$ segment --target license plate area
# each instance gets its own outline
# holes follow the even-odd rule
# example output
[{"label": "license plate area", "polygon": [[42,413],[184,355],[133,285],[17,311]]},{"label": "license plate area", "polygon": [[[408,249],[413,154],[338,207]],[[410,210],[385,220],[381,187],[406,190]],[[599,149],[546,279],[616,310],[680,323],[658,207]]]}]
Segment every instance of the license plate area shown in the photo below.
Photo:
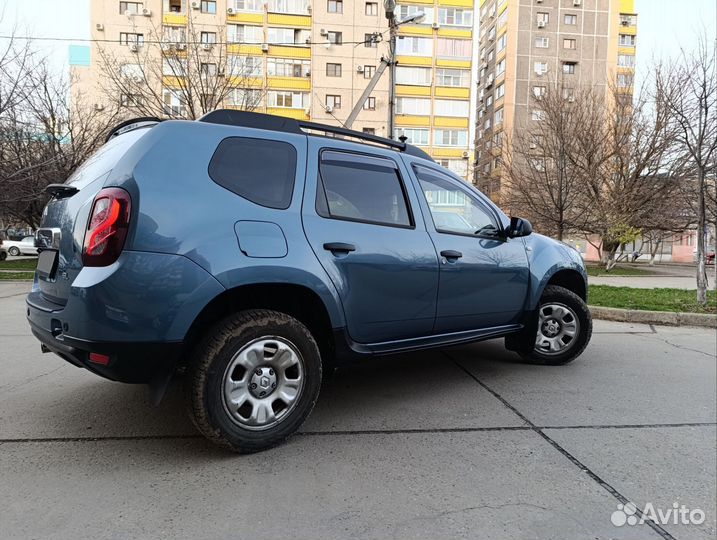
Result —
[{"label": "license plate area", "polygon": [[55,275],[57,268],[58,252],[54,250],[43,250],[39,255],[36,270],[39,278],[48,281],[54,280]]}]

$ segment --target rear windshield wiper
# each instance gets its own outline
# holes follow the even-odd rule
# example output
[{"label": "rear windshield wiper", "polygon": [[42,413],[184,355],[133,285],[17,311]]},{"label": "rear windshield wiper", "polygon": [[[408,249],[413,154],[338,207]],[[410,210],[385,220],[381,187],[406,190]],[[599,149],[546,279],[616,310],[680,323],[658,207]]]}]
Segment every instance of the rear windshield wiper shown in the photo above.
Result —
[{"label": "rear windshield wiper", "polygon": [[50,184],[45,188],[45,192],[49,194],[52,197],[57,199],[61,198],[70,197],[79,191],[78,188],[71,185],[56,183],[58,184]]}]

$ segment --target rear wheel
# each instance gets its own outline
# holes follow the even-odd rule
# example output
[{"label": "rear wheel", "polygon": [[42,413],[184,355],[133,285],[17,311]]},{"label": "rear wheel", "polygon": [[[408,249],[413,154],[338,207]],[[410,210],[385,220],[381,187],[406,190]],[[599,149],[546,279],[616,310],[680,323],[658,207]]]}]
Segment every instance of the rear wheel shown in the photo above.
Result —
[{"label": "rear wheel", "polygon": [[19,256],[21,253],[18,247],[14,246],[13,246],[9,248],[8,247],[8,251],[9,255],[14,256]]},{"label": "rear wheel", "polygon": [[265,310],[253,310],[239,313],[222,321],[198,347],[187,379],[188,399],[190,416],[198,429],[209,439],[241,453],[253,452],[274,446],[295,432],[309,415],[317,399],[321,382],[321,359],[318,347],[312,335],[301,322],[283,313]]},{"label": "rear wheel", "polygon": [[534,364],[553,365],[562,365],[570,362],[579,356],[585,349],[590,339],[592,331],[592,320],[588,307],[582,299],[570,290],[557,286],[548,286],[541,297],[538,312],[538,323],[536,336],[532,350],[521,354],[524,360]]}]

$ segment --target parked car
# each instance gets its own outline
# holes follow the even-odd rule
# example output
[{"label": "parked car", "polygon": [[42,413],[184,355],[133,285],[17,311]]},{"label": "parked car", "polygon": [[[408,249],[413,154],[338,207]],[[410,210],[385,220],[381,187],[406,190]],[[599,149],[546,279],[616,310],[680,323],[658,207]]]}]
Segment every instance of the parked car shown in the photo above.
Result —
[{"label": "parked car", "polygon": [[194,424],[206,437],[235,451],[252,452],[275,445],[297,430],[313,408],[326,367],[375,356],[505,337],[505,345],[531,364],[566,364],[581,354],[591,339],[592,321],[586,304],[587,276],[581,256],[569,246],[534,233],[528,220],[508,217],[480,192],[434,162],[424,151],[405,143],[340,128],[254,113],[218,110],[197,121],[158,121],[143,119],[119,125],[102,148],[63,184],[48,186],[51,196],[37,237],[41,247],[33,290],[27,297],[27,315],[32,331],[46,350],[110,380],[149,384],[152,401],[157,402],[173,373],[185,370],[188,406]]},{"label": "parked car", "polygon": [[4,242],[0,237],[0,261],[3,261],[7,259],[8,254],[6,249],[3,244]]},{"label": "parked car", "polygon": [[9,255],[15,256],[26,255],[38,255],[38,250],[35,244],[35,236],[27,236],[18,241],[16,240],[5,240],[4,243],[6,249]]}]

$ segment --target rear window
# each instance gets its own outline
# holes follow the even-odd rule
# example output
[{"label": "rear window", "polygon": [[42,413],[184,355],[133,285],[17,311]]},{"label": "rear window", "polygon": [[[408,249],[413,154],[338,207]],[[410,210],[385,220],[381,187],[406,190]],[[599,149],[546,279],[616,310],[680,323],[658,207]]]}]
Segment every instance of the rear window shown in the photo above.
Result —
[{"label": "rear window", "polygon": [[295,182],[297,156],[295,148],[290,144],[277,141],[237,137],[233,137],[222,140],[209,163],[209,174],[214,182],[240,196],[259,205],[276,209],[286,209],[290,205]]}]

